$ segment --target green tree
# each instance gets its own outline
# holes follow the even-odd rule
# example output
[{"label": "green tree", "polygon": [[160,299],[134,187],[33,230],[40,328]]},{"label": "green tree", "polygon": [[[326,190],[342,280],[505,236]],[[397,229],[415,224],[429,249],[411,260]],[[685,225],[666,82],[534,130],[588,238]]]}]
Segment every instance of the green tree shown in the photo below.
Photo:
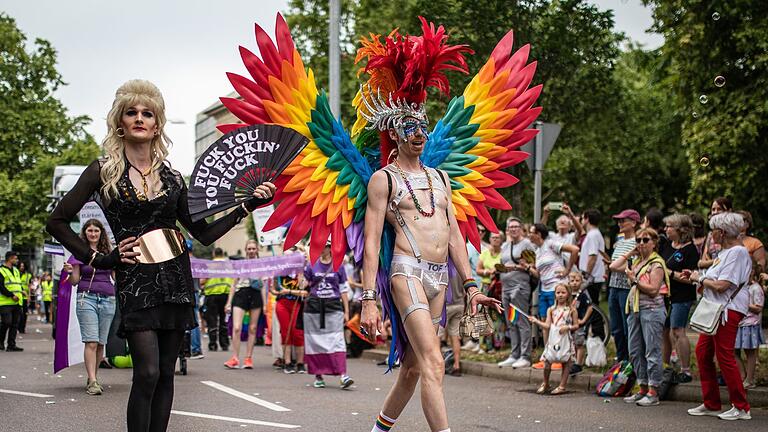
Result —
[{"label": "green tree", "polygon": [[0,12],[0,116],[3,120],[0,124],[0,215],[0,232],[13,232],[15,245],[30,247],[39,244],[45,236],[44,229],[54,166],[65,164],[85,164],[93,160],[98,154],[99,150],[93,139],[83,128],[91,121],[86,116],[69,117],[66,109],[54,94],[59,87],[65,84],[56,69],[56,51],[47,40],[36,39],[29,50],[26,36],[16,25],[15,20]]},{"label": "green tree", "polygon": [[684,151],[680,145],[680,119],[676,112],[673,99],[669,97],[667,72],[657,51],[645,51],[633,45],[621,54],[612,77],[614,95],[608,110],[601,110],[604,116],[578,132],[582,137],[578,146],[563,146],[555,149],[547,165],[546,180],[547,190],[553,194],[553,200],[568,200],[575,208],[596,207],[606,215],[626,207],[642,211],[653,206],[669,210],[682,207],[686,198],[689,173]]},{"label": "green tree", "polygon": [[[768,212],[768,197],[760,192],[768,180],[768,154],[765,149],[768,139],[768,25],[765,0],[644,0],[645,4],[653,7],[654,30],[664,35],[665,43],[662,48],[664,60],[671,68],[669,89],[677,110],[684,118],[681,135],[691,174],[688,204],[704,211],[714,198],[723,194],[733,197],[735,206],[752,212],[757,226],[765,229]],[[719,75],[724,81],[714,82]]]}]

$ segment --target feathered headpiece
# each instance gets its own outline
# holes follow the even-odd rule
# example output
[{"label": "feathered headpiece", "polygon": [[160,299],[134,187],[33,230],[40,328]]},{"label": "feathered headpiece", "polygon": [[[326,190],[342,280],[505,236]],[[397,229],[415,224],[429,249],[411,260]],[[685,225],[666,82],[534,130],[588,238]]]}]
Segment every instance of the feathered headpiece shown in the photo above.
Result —
[{"label": "feathered headpiece", "polygon": [[[448,38],[443,27],[429,23],[422,17],[418,17],[422,25],[422,36],[401,35],[396,28],[381,42],[380,35],[370,34],[370,39],[363,37],[356,58],[356,64],[365,59],[368,63],[359,69],[358,75],[369,74],[368,80],[360,89],[353,102],[357,110],[357,118],[352,131],[353,136],[358,135],[365,127],[377,129],[382,132],[402,124],[402,119],[406,117],[414,117],[420,120],[427,121],[424,105],[428,87],[433,87],[448,95],[451,87],[443,71],[452,70],[468,73],[468,67],[463,53],[474,53],[467,45],[450,45],[446,43]],[[395,146],[386,133],[381,133],[382,165],[386,164],[386,159]]]}]

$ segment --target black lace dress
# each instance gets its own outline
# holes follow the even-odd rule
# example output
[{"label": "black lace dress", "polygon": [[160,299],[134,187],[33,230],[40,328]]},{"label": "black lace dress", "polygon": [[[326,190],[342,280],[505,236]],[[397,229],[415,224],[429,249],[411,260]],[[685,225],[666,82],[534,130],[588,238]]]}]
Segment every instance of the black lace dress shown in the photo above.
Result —
[{"label": "black lace dress", "polygon": [[[153,199],[148,200],[134,189],[129,177],[130,165],[126,164],[123,174],[118,184],[118,196],[106,203],[100,193],[101,184],[100,171],[103,161],[96,160],[87,167],[72,190],[65,195],[51,214],[46,228],[50,234],[82,262],[89,262],[92,252],[89,246],[71,229],[69,224],[87,201],[95,201],[103,210],[117,242],[132,236],[139,236],[154,229],[167,228],[178,230],[177,221],[193,236],[207,246],[226,233],[247,214],[239,208],[210,224],[205,221],[192,222],[187,203],[187,188],[180,173],[164,165],[160,172],[162,189]],[[183,254],[171,260],[156,264],[124,264],[114,258],[106,267],[116,270],[116,290],[121,319],[118,334],[123,338],[127,332],[146,330],[173,330],[190,329],[196,326],[193,311],[194,294],[189,255]],[[252,200],[250,207],[263,203]]]}]

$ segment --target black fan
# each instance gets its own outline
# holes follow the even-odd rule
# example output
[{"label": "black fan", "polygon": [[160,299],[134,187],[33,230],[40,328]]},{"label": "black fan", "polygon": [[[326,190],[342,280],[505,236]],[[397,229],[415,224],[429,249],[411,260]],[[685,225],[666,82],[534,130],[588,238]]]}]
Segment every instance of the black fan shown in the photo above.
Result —
[{"label": "black fan", "polygon": [[218,139],[201,155],[195,166],[190,181],[188,196],[188,206],[193,221],[197,221],[212,215],[234,207],[251,198],[256,187],[265,182],[274,180],[306,146],[309,141],[306,137],[292,129],[277,125],[266,125],[261,124],[243,127],[230,132]]}]

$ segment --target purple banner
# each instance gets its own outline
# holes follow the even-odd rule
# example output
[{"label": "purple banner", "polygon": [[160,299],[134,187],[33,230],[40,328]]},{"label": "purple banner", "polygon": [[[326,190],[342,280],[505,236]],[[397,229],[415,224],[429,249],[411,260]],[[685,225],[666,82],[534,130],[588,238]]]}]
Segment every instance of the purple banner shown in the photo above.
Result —
[{"label": "purple banner", "polygon": [[305,257],[301,254],[295,253],[287,255],[254,259],[234,260],[214,261],[195,258],[191,258],[192,276],[195,278],[209,278],[220,277],[243,278],[262,278],[291,275],[303,271],[305,264]]}]

